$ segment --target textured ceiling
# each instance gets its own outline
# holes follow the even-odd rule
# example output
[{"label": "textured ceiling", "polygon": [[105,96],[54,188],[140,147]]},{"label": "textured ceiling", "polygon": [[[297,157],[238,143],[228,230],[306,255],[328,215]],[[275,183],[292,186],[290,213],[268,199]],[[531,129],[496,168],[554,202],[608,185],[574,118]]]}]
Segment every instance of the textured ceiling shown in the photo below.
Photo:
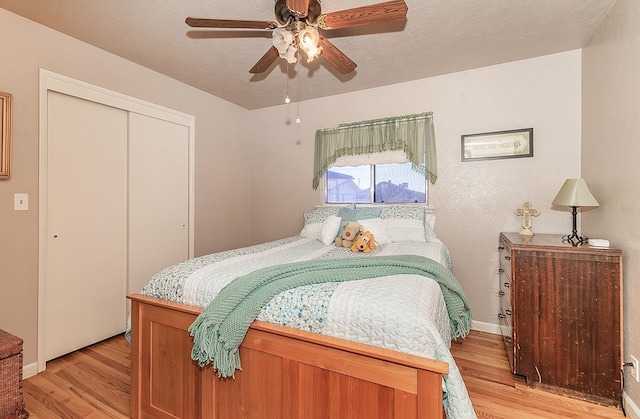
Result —
[{"label": "textured ceiling", "polygon": [[[304,100],[370,88],[580,48],[585,44],[616,0],[406,0],[409,9],[406,21],[322,32],[328,39],[358,64],[356,71],[342,76],[321,59],[309,64],[303,59],[289,69],[289,90],[293,100]],[[274,0],[45,0],[0,0],[0,7],[176,79],[248,109],[255,109],[284,103],[287,73],[286,61],[279,59],[264,74],[252,75],[248,71],[271,46],[271,31],[192,29],[183,22],[187,16],[208,18],[274,21]],[[322,12],[329,12],[378,3],[374,0],[322,0]]]}]

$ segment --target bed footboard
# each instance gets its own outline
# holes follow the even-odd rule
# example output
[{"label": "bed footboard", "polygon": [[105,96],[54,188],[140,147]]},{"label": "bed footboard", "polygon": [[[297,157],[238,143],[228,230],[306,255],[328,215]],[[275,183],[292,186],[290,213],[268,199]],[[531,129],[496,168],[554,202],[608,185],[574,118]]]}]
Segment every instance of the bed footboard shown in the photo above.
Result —
[{"label": "bed footboard", "polygon": [[187,330],[202,309],[139,295],[131,295],[132,309],[132,348],[131,417],[136,418],[210,418],[215,419],[266,418],[338,418],[343,419],[368,418],[411,419],[444,417],[442,402],[442,374],[449,372],[447,363],[257,321],[253,323],[240,349],[242,371],[237,371],[234,379],[219,379],[211,367],[201,368],[191,359],[192,339]]}]

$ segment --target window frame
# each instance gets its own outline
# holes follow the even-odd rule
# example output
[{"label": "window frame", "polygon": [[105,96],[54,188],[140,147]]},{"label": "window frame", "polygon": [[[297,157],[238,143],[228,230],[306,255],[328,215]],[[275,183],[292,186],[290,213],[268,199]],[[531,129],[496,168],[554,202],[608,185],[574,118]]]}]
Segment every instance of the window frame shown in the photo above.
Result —
[{"label": "window frame", "polygon": [[[376,164],[371,164],[367,163],[356,166],[349,166],[353,167],[369,166],[369,177],[370,185],[369,202],[354,202],[357,204],[370,206],[375,205],[383,206],[384,205],[414,205],[429,206],[429,181],[424,177],[425,187],[425,202],[419,202],[375,202],[376,185],[375,182],[375,168]],[[352,202],[329,202],[329,173],[331,169],[330,167],[325,174],[323,182],[324,184],[324,191],[323,204],[328,206],[343,205],[349,205],[354,203]],[[380,164],[407,164],[405,163],[377,163]]]}]

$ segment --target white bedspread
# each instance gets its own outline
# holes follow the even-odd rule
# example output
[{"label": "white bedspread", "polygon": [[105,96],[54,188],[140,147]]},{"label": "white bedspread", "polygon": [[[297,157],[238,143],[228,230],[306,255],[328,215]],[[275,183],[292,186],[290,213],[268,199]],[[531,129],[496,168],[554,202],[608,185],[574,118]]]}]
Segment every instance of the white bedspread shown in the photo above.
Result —
[{"label": "white bedspread", "polygon": [[446,393],[446,410],[448,418],[476,418],[475,414],[462,378],[453,358],[449,351],[450,346],[449,319],[447,315],[445,303],[437,283],[429,278],[416,275],[396,275],[393,276],[341,283],[332,295],[328,310],[327,324],[323,334],[406,353],[444,361],[449,364],[449,374],[443,381],[443,389]]},{"label": "white bedspread", "polygon": [[[416,275],[397,275],[380,278],[305,286],[286,291],[273,298],[262,310],[257,319],[394,350],[444,361],[449,364],[450,371],[443,381],[446,411],[449,418],[476,418],[463,381],[455,362],[449,351],[451,337],[449,318],[439,285],[432,279]],[[393,243],[382,246],[371,254],[353,253],[347,249],[326,245],[315,239],[295,237],[272,243],[196,258],[168,268],[154,276],[144,289],[143,294],[205,308],[225,286],[235,278],[258,269],[279,264],[322,258],[359,257],[410,254],[429,257],[450,269],[451,263],[447,247],[437,240],[426,243]]]}]

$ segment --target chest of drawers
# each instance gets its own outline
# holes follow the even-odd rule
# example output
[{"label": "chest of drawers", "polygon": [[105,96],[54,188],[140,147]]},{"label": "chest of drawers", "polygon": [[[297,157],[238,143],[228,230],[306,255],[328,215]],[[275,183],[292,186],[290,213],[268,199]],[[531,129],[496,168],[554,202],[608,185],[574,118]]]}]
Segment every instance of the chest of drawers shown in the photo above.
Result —
[{"label": "chest of drawers", "polygon": [[539,235],[524,237],[516,233],[501,233],[499,238],[500,318],[501,328],[513,374],[526,376],[527,384],[608,404],[619,404],[621,392],[621,379],[620,375],[622,342],[621,319],[622,252],[617,249],[582,246],[575,247],[568,243],[563,243],[560,235]]}]

